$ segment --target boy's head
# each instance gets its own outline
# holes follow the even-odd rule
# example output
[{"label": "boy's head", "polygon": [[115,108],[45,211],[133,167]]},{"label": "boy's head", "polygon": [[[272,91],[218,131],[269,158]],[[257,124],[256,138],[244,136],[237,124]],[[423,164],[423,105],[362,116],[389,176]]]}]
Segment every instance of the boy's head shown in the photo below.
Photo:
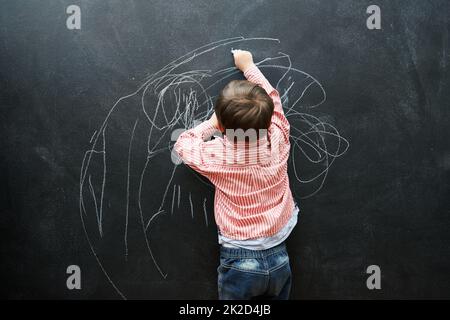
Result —
[{"label": "boy's head", "polygon": [[234,130],[241,129],[245,131],[249,129],[255,129],[258,137],[260,129],[268,129],[270,125],[274,107],[273,101],[263,88],[247,80],[233,80],[224,87],[218,97],[215,106],[215,111],[221,131],[232,129]]}]

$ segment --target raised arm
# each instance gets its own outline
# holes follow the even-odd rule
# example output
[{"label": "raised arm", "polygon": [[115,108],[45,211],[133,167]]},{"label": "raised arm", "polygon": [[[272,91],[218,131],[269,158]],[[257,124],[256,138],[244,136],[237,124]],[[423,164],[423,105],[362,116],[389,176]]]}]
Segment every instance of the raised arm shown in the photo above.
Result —
[{"label": "raised arm", "polygon": [[259,69],[253,62],[252,56],[250,52],[241,50],[233,50],[234,59],[235,61],[236,67],[242,71],[247,80],[252,82],[262,87],[272,99],[274,103],[274,112],[271,120],[273,124],[277,126],[282,132],[286,141],[289,141],[290,128],[290,124],[285,116],[282,106],[280,96],[277,90],[274,88],[272,86]]}]

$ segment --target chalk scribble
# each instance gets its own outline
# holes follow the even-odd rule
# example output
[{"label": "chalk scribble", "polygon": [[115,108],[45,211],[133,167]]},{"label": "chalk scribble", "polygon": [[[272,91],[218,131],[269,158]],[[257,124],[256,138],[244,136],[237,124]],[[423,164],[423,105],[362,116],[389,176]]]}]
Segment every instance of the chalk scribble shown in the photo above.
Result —
[{"label": "chalk scribble", "polygon": [[[214,100],[221,88],[229,81],[240,76],[240,71],[233,67],[215,69],[203,62],[205,58],[225,56],[234,47],[248,47],[255,43],[262,44],[269,48],[279,45],[279,40],[271,38],[253,38],[235,37],[214,42],[198,48],[171,62],[158,71],[147,76],[135,91],[118,99],[111,108],[99,128],[94,131],[82,161],[80,175],[79,206],[83,229],[93,255],[109,282],[122,298],[127,298],[117,284],[117,279],[113,279],[98,254],[97,244],[107,237],[106,219],[123,222],[123,251],[126,262],[131,249],[128,232],[131,221],[130,206],[137,207],[138,214],[136,220],[140,226],[146,250],[154,266],[163,280],[167,277],[152,249],[150,238],[152,226],[157,226],[159,216],[168,214],[172,215],[179,210],[182,197],[188,197],[190,217],[203,213],[205,228],[209,226],[205,197],[200,197],[202,203],[196,203],[192,193],[188,191],[182,195],[182,187],[174,182],[178,165],[168,161],[165,167],[153,168],[155,157],[165,153],[170,154],[174,143],[170,135],[176,130],[190,128],[210,117],[214,109]],[[313,115],[314,110],[326,101],[326,93],[320,82],[311,75],[292,66],[290,56],[277,50],[274,56],[264,58],[256,63],[269,79],[280,93],[286,116],[291,124],[291,141],[290,176],[291,184],[297,184],[303,199],[317,194],[323,187],[330,169],[335,160],[347,151],[349,143],[330,122],[326,116]],[[117,205],[119,196],[114,193],[122,189],[118,186],[107,186],[113,176],[116,182],[121,171],[111,168],[111,163],[118,163],[124,153],[125,162],[123,176],[124,217],[111,217],[110,205]],[[161,198],[152,198],[152,203],[159,203],[159,207],[148,211],[143,204],[143,189],[155,182],[164,193]],[[150,181],[148,175],[153,170],[166,171],[171,174],[167,181]],[[108,132],[112,126],[120,133],[112,139]],[[116,138],[122,135],[128,135],[126,139]],[[113,119],[119,112],[124,115]],[[195,175],[202,183],[207,182]],[[96,218],[91,224],[91,216]]]}]

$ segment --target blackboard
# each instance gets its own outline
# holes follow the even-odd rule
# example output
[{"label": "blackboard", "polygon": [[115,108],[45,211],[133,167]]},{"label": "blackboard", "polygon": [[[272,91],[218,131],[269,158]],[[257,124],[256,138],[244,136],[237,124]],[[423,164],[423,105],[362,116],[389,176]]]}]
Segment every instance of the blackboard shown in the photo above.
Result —
[{"label": "blackboard", "polygon": [[[5,298],[116,299],[217,299],[218,238],[213,215],[213,185],[184,165],[175,165],[171,151],[177,134],[205,119],[221,87],[229,80],[243,78],[233,67],[231,48],[250,49],[262,71],[283,96],[284,108],[292,127],[289,172],[291,188],[301,207],[300,221],[287,242],[294,276],[291,299],[329,299],[450,298],[450,186],[449,1],[379,1],[381,29],[368,27],[370,1],[117,1],[2,1],[0,14],[1,134],[1,293]],[[81,270],[81,289],[67,289],[68,267],[76,264]],[[368,266],[380,266],[381,289],[367,288]],[[80,28],[70,28],[70,4],[80,8]]]}]

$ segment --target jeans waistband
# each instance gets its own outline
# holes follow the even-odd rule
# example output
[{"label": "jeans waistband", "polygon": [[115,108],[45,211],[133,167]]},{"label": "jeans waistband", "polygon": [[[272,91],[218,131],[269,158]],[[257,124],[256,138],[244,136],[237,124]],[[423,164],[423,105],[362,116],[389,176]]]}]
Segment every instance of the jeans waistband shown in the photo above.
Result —
[{"label": "jeans waistband", "polygon": [[284,242],[274,247],[268,249],[262,250],[253,250],[242,248],[231,248],[220,246],[220,253],[221,257],[228,258],[264,258],[278,252],[286,250],[285,242]]}]

